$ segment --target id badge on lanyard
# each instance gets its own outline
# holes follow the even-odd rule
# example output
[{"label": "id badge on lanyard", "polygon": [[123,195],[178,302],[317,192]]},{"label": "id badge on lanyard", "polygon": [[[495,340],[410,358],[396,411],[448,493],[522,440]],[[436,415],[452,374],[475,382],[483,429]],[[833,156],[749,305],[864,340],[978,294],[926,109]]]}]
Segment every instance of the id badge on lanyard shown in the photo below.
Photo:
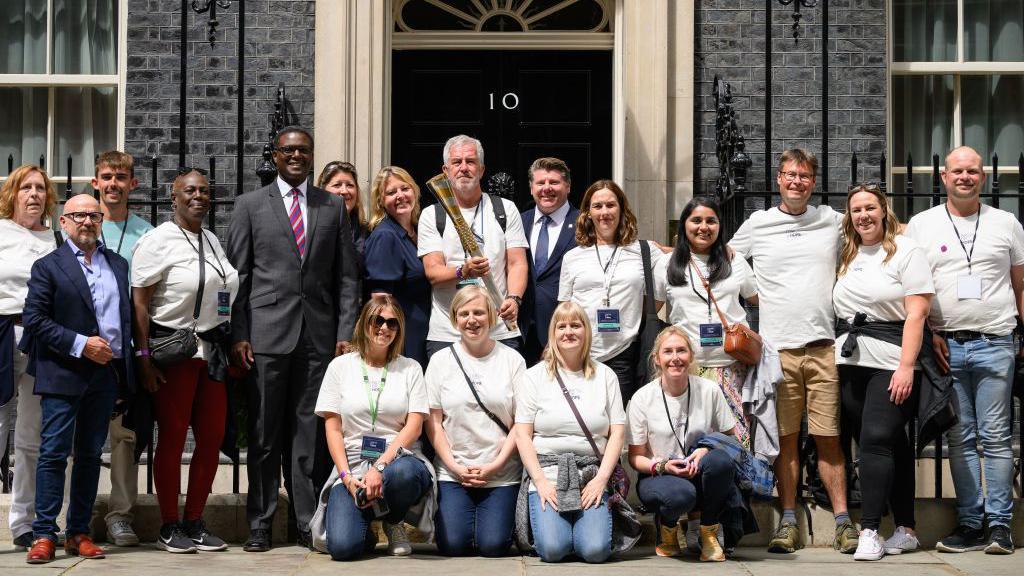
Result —
[{"label": "id badge on lanyard", "polygon": [[217,292],[217,313],[219,317],[226,317],[230,316],[231,309],[230,308],[230,292],[224,287]]},{"label": "id badge on lanyard", "polygon": [[975,222],[975,228],[970,250],[967,249],[947,206],[945,206],[945,209],[956,236],[966,257],[968,266],[968,271],[967,275],[961,274],[957,276],[957,296],[959,300],[980,300],[982,297],[982,280],[981,276],[973,275],[972,262],[973,252],[978,240],[978,231],[980,224],[981,211],[979,206],[978,216]]},{"label": "id badge on lanyard", "polygon": [[621,332],[620,312],[618,308],[598,308],[596,317],[597,329],[599,333],[606,333]]},{"label": "id badge on lanyard", "polygon": [[[597,309],[595,319],[598,333],[616,333],[621,331],[621,324],[620,309],[611,307],[610,304],[610,297],[611,283],[618,261],[616,257],[618,250],[618,245],[614,248],[607,264],[603,263],[600,258],[599,247],[595,245],[594,248],[603,276],[602,281],[602,287],[604,294],[604,298],[602,302],[603,307]],[[611,267],[611,273],[607,272],[609,267]]]},{"label": "id badge on lanyard", "polygon": [[[386,365],[384,366],[381,379],[378,385],[376,398],[373,396],[365,363],[361,361],[362,373],[367,394],[371,421],[371,432],[375,432],[375,426],[379,411],[379,406],[380,398],[386,384],[386,380],[388,371]],[[386,449],[387,443],[385,439],[372,435],[363,435],[362,440],[360,454],[361,457],[369,460],[374,461],[380,457]]]},{"label": "id badge on lanyard", "polygon": [[699,325],[699,334],[700,346],[706,348],[723,346],[724,340],[724,333],[722,323],[703,323]]}]

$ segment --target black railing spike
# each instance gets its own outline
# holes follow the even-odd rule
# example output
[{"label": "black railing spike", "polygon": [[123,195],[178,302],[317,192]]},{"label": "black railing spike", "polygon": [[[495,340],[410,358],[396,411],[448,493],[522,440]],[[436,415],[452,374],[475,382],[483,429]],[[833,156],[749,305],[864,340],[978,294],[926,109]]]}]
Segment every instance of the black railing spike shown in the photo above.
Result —
[{"label": "black railing spike", "polygon": [[151,199],[150,212],[150,220],[151,224],[156,225],[157,217],[158,182],[158,165],[159,161],[158,156],[154,155],[150,158],[151,164],[151,182],[150,195]]},{"label": "black railing spike", "polygon": [[216,208],[215,195],[216,173],[216,157],[211,155],[209,158],[209,181],[208,179],[210,202],[210,207],[208,213],[208,228],[216,234]]},{"label": "black railing spike", "polygon": [[999,180],[999,163],[998,154],[994,153],[992,157],[992,179],[991,186],[992,202],[992,206],[998,208],[999,204],[1000,183]]},{"label": "black railing spike", "polygon": [[[1018,194],[1024,197],[1024,152],[1021,152],[1018,159]],[[1020,208],[1017,209],[1020,211]]]},{"label": "black railing spike", "polygon": [[858,181],[858,157],[855,151],[852,156],[851,165],[851,185],[856,185]]},{"label": "black railing spike", "polygon": [[45,162],[45,155],[40,154],[40,157],[39,162],[39,166],[40,168],[45,170],[46,163]]},{"label": "black railing spike", "polygon": [[879,166],[879,177],[880,187],[884,193],[888,192],[887,191],[887,158],[884,152],[880,155]]},{"label": "black railing spike", "polygon": [[[66,179],[65,198],[68,199],[72,197],[74,192],[72,179],[73,159],[69,153],[66,163]],[[100,196],[97,189],[94,193],[94,197],[98,200]]]},{"label": "black railing spike", "polygon": [[939,164],[940,159],[938,154],[933,154],[932,159],[932,206],[936,206],[940,203],[941,185],[941,180]]},{"label": "black railing spike", "polygon": [[7,173],[9,174],[13,171],[14,167],[14,159],[13,154],[9,154],[7,161],[7,167],[8,165]]}]

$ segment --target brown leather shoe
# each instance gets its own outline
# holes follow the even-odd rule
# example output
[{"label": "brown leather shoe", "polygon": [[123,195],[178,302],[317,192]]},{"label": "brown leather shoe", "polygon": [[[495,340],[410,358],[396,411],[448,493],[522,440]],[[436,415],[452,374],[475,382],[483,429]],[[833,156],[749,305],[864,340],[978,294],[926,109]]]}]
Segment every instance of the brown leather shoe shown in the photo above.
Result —
[{"label": "brown leather shoe", "polygon": [[33,541],[26,558],[27,563],[32,564],[41,564],[48,563],[54,560],[55,554],[56,543],[48,538],[38,538]]},{"label": "brown leather shoe", "polygon": [[65,542],[65,550],[67,554],[84,558],[91,559],[104,558],[105,554],[102,548],[94,544],[90,537],[85,534],[77,534],[67,538]]}]

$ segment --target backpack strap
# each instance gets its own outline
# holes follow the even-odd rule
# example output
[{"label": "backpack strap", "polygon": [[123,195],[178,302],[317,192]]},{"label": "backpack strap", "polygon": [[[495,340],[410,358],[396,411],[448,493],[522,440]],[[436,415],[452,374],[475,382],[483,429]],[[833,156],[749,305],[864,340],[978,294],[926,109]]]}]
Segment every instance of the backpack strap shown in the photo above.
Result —
[{"label": "backpack strap", "polygon": [[435,219],[437,231],[439,236],[443,236],[446,225],[447,216],[444,208],[440,201],[434,204]]},{"label": "backpack strap", "polygon": [[[503,233],[507,230],[507,216],[503,202],[500,198],[492,198],[491,203],[494,216]],[[446,225],[447,215],[443,206],[439,201],[434,206],[436,227],[439,235],[443,236]]]},{"label": "backpack strap", "polygon": [[492,209],[496,220],[503,233],[506,231],[507,223],[507,218],[504,205],[502,199],[499,197],[491,197]]}]

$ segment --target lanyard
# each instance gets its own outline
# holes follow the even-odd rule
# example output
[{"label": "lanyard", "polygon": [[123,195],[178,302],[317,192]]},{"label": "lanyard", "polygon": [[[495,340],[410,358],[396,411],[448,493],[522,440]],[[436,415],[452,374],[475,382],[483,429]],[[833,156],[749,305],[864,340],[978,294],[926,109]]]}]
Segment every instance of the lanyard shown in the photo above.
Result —
[{"label": "lanyard", "polygon": [[385,386],[388,372],[387,365],[384,366],[381,378],[379,384],[379,388],[376,399],[373,398],[370,385],[365,361],[361,361],[362,374],[367,395],[371,416],[371,430],[375,432],[375,423],[377,419],[379,406],[379,400]]},{"label": "lanyard", "polygon": [[[603,287],[605,295],[603,306],[610,306],[610,295],[611,281],[618,263],[616,256],[619,248],[616,244],[611,255],[607,263],[601,261],[599,250],[599,246],[595,243],[594,247],[596,256],[603,274]],[[611,267],[611,273],[607,272],[609,267]]]},{"label": "lanyard", "polygon": [[981,210],[979,206],[978,216],[975,223],[975,228],[973,237],[971,241],[972,245],[970,251],[967,250],[948,209],[948,205],[944,205],[945,210],[953,228],[957,238],[967,258],[969,276],[972,272],[972,257],[974,248],[976,244],[977,235],[980,222]]},{"label": "lanyard", "polygon": [[[204,258],[204,262],[210,264],[218,274],[222,281],[222,286],[226,287],[226,271],[217,254],[211,242],[210,242],[211,251],[217,261],[217,265]],[[182,227],[178,225],[179,230],[181,231],[186,240],[196,253],[199,254],[201,253],[191,241]],[[205,235],[202,229],[200,229],[199,238],[199,243],[202,244]]]},{"label": "lanyard", "polygon": [[[708,321],[710,324],[712,320],[711,305],[712,305],[710,299],[703,296],[696,289],[692,269],[687,269],[690,279],[691,290],[704,302],[707,304]],[[710,285],[706,285],[705,287],[710,294]],[[691,260],[691,264],[696,268],[696,263]],[[705,280],[701,277],[702,282]]]},{"label": "lanyard", "polygon": [[[675,432],[675,424],[669,411],[666,397],[663,386],[661,390],[666,416],[669,422],[669,427],[677,444],[682,452],[681,456],[685,456],[685,449]],[[685,394],[687,394],[686,415],[686,419],[683,431],[683,440],[685,441],[687,437],[690,420],[690,408],[693,392],[688,378],[688,385]]]},{"label": "lanyard", "polygon": [[[120,253],[126,233],[127,226],[128,220],[126,219],[121,229],[120,237],[115,252]],[[106,245],[105,235],[102,231],[102,225],[101,227],[101,238]]]}]

